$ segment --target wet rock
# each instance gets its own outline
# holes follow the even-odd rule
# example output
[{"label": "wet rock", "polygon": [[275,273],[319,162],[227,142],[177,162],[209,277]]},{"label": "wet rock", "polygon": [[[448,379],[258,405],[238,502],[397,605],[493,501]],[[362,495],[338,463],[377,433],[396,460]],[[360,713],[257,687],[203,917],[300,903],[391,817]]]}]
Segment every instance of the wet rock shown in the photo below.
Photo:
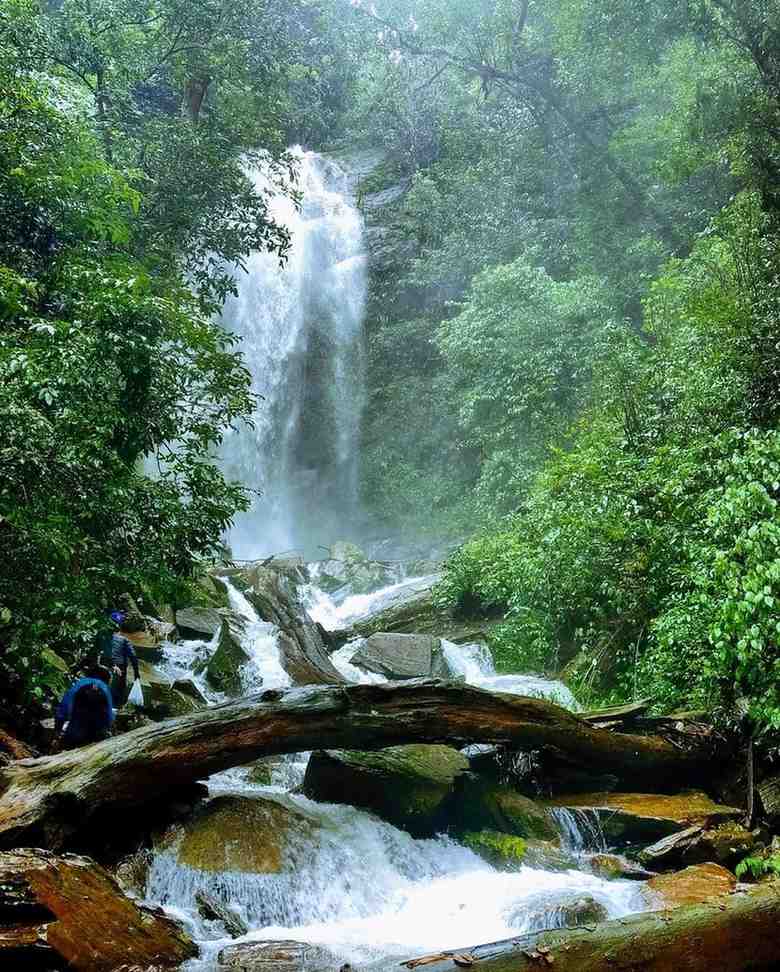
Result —
[{"label": "wet rock", "polygon": [[195,897],[199,913],[205,920],[213,920],[221,922],[230,938],[240,938],[247,934],[249,929],[243,919],[209,892],[201,890],[196,892]]},{"label": "wet rock", "polygon": [[458,751],[445,746],[431,745],[410,745],[383,749],[377,752],[321,751],[313,753],[308,765],[304,782],[304,793],[314,799],[326,802],[347,803],[370,811],[415,835],[426,836],[434,833],[445,824],[446,807],[454,791],[456,779],[467,770],[468,760]]},{"label": "wet rock", "polygon": [[654,875],[650,872],[633,862],[621,856],[603,853],[589,856],[588,864],[592,873],[606,880],[628,879],[637,880],[645,880]]},{"label": "wet rock", "polygon": [[687,791],[673,796],[656,794],[613,793],[570,794],[557,797],[547,803],[551,806],[562,807],[571,811],[584,810],[597,817],[607,842],[622,846],[659,840],[696,823],[719,823],[740,817],[742,810],[717,804],[701,791]]},{"label": "wet rock", "polygon": [[183,691],[144,661],[139,661],[139,665],[144,699],[143,712],[154,720],[160,720],[188,714],[206,706],[206,701],[196,689],[197,696],[187,691]]},{"label": "wet rock", "polygon": [[451,813],[455,825],[460,832],[477,832],[483,830],[491,830],[522,837],[531,837],[558,843],[559,835],[551,815],[547,809],[508,786],[478,777],[472,773],[466,773],[459,778]]},{"label": "wet rock", "polygon": [[757,840],[757,834],[748,830],[736,821],[729,821],[716,827],[706,828],[700,825],[695,825],[663,839],[644,849],[638,856],[645,865],[660,869],[670,868],[713,861],[728,866],[733,866],[751,851]]},{"label": "wet rock", "polygon": [[495,867],[502,870],[515,870],[525,863],[527,844],[523,838],[488,830],[463,834],[460,838],[461,842],[480,857]]},{"label": "wet rock", "polygon": [[183,827],[172,828],[162,841],[162,847],[174,848],[180,863],[189,867],[208,872],[236,871],[250,873],[277,873],[282,870],[285,850],[292,833],[307,833],[312,824],[307,818],[276,801],[264,798],[244,796],[219,796],[199,808]]},{"label": "wet rock", "polygon": [[561,872],[580,868],[580,863],[575,856],[563,850],[555,842],[533,838],[524,838],[489,830],[485,830],[474,833],[461,834],[460,841],[497,869],[510,871],[517,870],[520,866],[536,868],[547,871]]},{"label": "wet rock", "polygon": [[429,634],[458,643],[475,642],[484,642],[490,630],[500,619],[476,618],[463,618],[455,615],[451,610],[441,607],[435,603],[432,592],[433,587],[440,581],[441,575],[436,573],[399,588],[385,599],[379,607],[355,621],[350,630],[337,633],[340,644],[356,637],[368,637],[375,633],[404,633]]},{"label": "wet rock", "polygon": [[176,611],[176,625],[181,635],[186,639],[210,640],[222,625],[222,616],[217,608],[191,607]]},{"label": "wet rock", "polygon": [[449,677],[449,669],[444,658],[440,639],[430,635],[395,633],[377,633],[367,638],[351,660],[353,664],[372,672],[394,679],[403,679],[421,677]]},{"label": "wet rock", "polygon": [[234,696],[240,695],[242,690],[240,669],[251,659],[242,644],[246,626],[244,620],[234,613],[223,612],[220,618],[221,624],[218,648],[208,661],[205,670],[206,681],[216,690]]},{"label": "wet rock", "polygon": [[218,957],[219,967],[238,972],[334,972],[341,964],[340,960],[323,948],[296,941],[256,941],[230,946],[220,951]]},{"label": "wet rock", "polygon": [[147,878],[152,861],[152,851],[142,847],[123,858],[115,867],[114,874],[121,888],[127,893],[134,897],[143,898],[145,894]]},{"label": "wet rock", "polygon": [[203,705],[207,705],[208,701],[196,683],[192,679],[186,678],[177,680],[173,682],[173,688],[178,692],[193,699],[194,701]]},{"label": "wet rock", "polygon": [[295,684],[337,684],[344,681],[329,659],[320,629],[305,611],[295,584],[281,573],[265,566],[256,566],[251,574],[251,585],[244,593],[262,620],[275,624],[279,630],[279,647],[283,666]]},{"label": "wet rock", "polygon": [[657,910],[701,903],[730,894],[735,890],[737,882],[735,876],[722,866],[714,863],[705,863],[688,867],[681,871],[669,874],[657,875],[646,883],[644,894],[649,909]]},{"label": "wet rock", "polygon": [[530,931],[549,928],[578,927],[595,924],[608,918],[608,913],[606,907],[590,895],[572,893],[568,895],[552,894],[536,895],[520,903],[506,915],[507,925],[523,931]]},{"label": "wet rock", "polygon": [[0,912],[7,923],[0,934],[0,967],[7,970],[26,968],[46,969],[67,967],[78,972],[111,972],[129,965],[145,969],[174,970],[199,951],[180,927],[159,910],[139,905],[124,894],[114,878],[92,860],[74,855],[56,855],[46,851],[25,849],[0,854]]}]

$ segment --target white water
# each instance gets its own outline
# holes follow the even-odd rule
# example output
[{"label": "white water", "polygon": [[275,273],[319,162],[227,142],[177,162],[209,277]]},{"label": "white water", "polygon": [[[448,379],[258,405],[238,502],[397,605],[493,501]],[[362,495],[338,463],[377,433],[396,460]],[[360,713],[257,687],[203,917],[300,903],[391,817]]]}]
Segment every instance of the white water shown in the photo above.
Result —
[{"label": "white water", "polygon": [[[260,492],[248,513],[239,515],[228,539],[235,557],[254,558],[294,548],[313,547],[343,533],[343,524],[353,522],[357,506],[357,446],[363,397],[362,323],[366,284],[362,220],[349,195],[345,174],[336,164],[316,154],[294,149],[302,201],[299,209],[287,195],[271,194],[269,209],[272,216],[290,230],[292,245],[283,269],[275,256],[262,252],[251,255],[245,272],[237,272],[238,295],[227,300],[222,316],[225,326],[241,338],[241,348],[252,377],[252,388],[261,398],[253,420],[254,428],[244,427],[227,436],[220,454],[227,475]],[[259,191],[268,194],[271,188],[262,172],[253,176]]]},{"label": "white water", "polygon": [[[274,799],[305,818],[306,826],[289,831],[279,874],[211,873],[179,864],[174,846],[154,853],[145,896],[182,918],[203,947],[202,957],[187,967],[198,972],[215,969],[217,951],[226,944],[220,924],[199,918],[193,896],[206,889],[249,921],[249,940],[283,938],[323,945],[358,968],[383,967],[425,952],[495,940],[562,923],[566,901],[591,895],[613,918],[641,909],[640,886],[636,882],[606,881],[582,871],[553,872],[521,866],[510,873],[498,871],[446,836],[420,841],[367,813],[345,806],[317,804],[294,792],[302,782],[308,755],[297,753],[273,764],[270,787],[250,783],[248,769],[237,768],[210,778],[210,793]],[[263,396],[252,429],[244,428],[227,437],[221,457],[227,473],[262,493],[247,514],[239,518],[229,539],[235,556],[249,558],[330,541],[356,520],[357,447],[363,391],[361,333],[365,280],[361,220],[347,193],[343,172],[319,156],[298,151],[302,209],[280,196],[271,201],[271,213],[290,228],[293,243],[285,270],[267,254],[254,254],[223,314],[225,324],[239,336],[255,392]],[[250,659],[240,673],[244,693],[288,686],[274,626],[262,621],[242,593],[229,587],[230,606],[245,622],[242,643]],[[573,709],[578,705],[565,686],[533,676],[499,675],[483,646],[442,644],[450,670],[470,684],[502,692],[548,696]],[[438,577],[408,578],[370,595],[327,595],[312,585],[306,594],[311,616],[330,630],[342,629],[373,612],[418,596]],[[215,639],[165,645],[161,672],[172,680],[192,676],[211,702],[224,698],[209,688],[201,670],[219,644]],[[384,680],[351,664],[360,642],[351,642],[333,655],[334,664],[352,682],[380,682]],[[594,838],[575,818],[558,817],[566,845],[581,853]]]},{"label": "white water", "polygon": [[[190,972],[212,972],[219,949],[230,943],[219,922],[205,921],[196,913],[195,892],[205,889],[246,919],[251,930],[246,940],[291,939],[325,947],[359,969],[389,967],[399,960],[442,949],[504,939],[544,927],[559,927],[566,919],[565,904],[588,896],[605,908],[610,917],[618,917],[643,909],[640,884],[632,881],[608,881],[577,869],[559,873],[530,867],[499,872],[468,849],[445,836],[418,840],[365,812],[347,806],[317,804],[292,791],[302,784],[308,753],[283,758],[272,768],[272,785],[264,787],[248,782],[246,769],[236,768],[211,778],[210,791],[214,795],[234,794],[275,800],[306,819],[306,827],[292,828],[285,844],[281,873],[264,875],[229,872],[205,872],[178,863],[175,846],[155,853],[146,888],[146,899],[161,904],[185,923],[202,946],[202,956],[186,967]],[[245,691],[291,684],[281,662],[274,627],[259,620],[252,606],[237,589],[229,587],[231,608],[246,620],[243,644],[251,659],[241,674]],[[459,646],[445,641],[444,652],[451,669],[472,684],[508,691],[551,695],[575,708],[576,702],[562,685],[531,676],[497,676],[487,649],[474,645]],[[603,834],[564,811],[555,813],[565,846],[585,859],[588,851],[604,850]],[[216,640],[166,647],[168,676],[191,675],[187,663],[214,649]],[[358,669],[350,660],[360,642],[351,642],[332,656],[336,666],[352,681],[383,681],[382,677]],[[396,596],[403,583],[372,595],[349,599],[328,609],[340,614],[350,599],[364,613]],[[322,592],[310,592],[310,603],[325,604],[329,599]]]}]

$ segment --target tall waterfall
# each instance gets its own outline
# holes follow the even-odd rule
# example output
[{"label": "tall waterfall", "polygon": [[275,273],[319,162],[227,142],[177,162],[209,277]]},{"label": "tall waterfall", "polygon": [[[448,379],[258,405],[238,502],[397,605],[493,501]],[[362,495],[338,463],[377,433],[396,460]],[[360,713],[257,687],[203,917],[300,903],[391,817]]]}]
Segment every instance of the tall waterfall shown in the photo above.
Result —
[{"label": "tall waterfall", "polygon": [[[273,254],[254,253],[237,281],[238,295],[228,300],[222,312],[224,325],[239,336],[255,392],[262,397],[253,420],[254,426],[230,434],[223,445],[222,460],[227,475],[256,490],[251,510],[237,518],[229,539],[234,557],[251,558],[292,549],[314,550],[317,545],[345,535],[344,525],[356,520],[358,441],[363,395],[362,323],[366,288],[365,258],[361,217],[349,196],[347,175],[337,164],[316,154],[297,150],[301,207],[283,195],[273,196],[269,207],[273,216],[290,230],[293,245],[283,267]],[[259,189],[267,191],[265,176],[260,171],[254,175]]]}]

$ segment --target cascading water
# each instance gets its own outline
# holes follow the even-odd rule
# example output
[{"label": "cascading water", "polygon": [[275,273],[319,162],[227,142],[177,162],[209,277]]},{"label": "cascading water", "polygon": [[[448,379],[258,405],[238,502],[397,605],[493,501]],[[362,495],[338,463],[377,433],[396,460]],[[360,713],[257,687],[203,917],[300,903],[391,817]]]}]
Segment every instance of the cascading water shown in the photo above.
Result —
[{"label": "cascading water", "polygon": [[[251,509],[237,518],[228,538],[234,557],[251,558],[291,549],[310,549],[344,534],[344,524],[354,523],[357,506],[357,443],[363,398],[362,322],[366,287],[365,258],[361,216],[350,200],[346,175],[337,164],[317,154],[294,149],[299,174],[300,208],[286,195],[271,196],[270,213],[291,232],[291,250],[284,266],[271,254],[254,253],[237,279],[238,296],[227,299],[222,316],[225,327],[239,336],[246,364],[251,373],[253,391],[262,397],[253,419],[254,429],[243,428],[226,436],[221,455],[223,468],[230,477],[257,491]],[[269,190],[265,176],[260,172],[253,175],[261,191]]]},{"label": "cascading water", "polygon": [[[246,941],[288,939],[328,948],[339,965],[344,959],[364,970],[386,968],[418,953],[491,941],[566,923],[569,905],[583,903],[615,918],[643,908],[636,882],[608,881],[582,870],[559,871],[521,865],[502,872],[447,836],[417,840],[376,817],[352,807],[313,803],[299,793],[309,754],[300,753],[254,766],[229,770],[210,778],[205,831],[185,845],[189,832],[178,827],[160,839],[147,874],[146,898],[179,916],[202,945],[202,956],[186,967],[192,972],[219,970],[218,951],[230,943],[221,922],[199,915],[197,893],[206,893],[241,916],[250,928]],[[286,267],[267,254],[254,254],[238,281],[238,295],[224,307],[224,325],[239,335],[255,392],[263,397],[252,427],[235,431],[226,438],[221,459],[227,474],[260,491],[251,510],[237,520],[229,539],[235,558],[255,558],[293,548],[309,550],[349,533],[344,524],[357,524],[357,445],[363,390],[361,334],[365,279],[361,218],[349,200],[346,175],[323,157],[297,150],[301,209],[282,195],[271,199],[271,211],[291,232],[292,246]],[[234,630],[247,658],[239,672],[243,693],[289,687],[274,626],[261,620],[247,598],[226,580]],[[310,617],[329,629],[346,628],[364,616],[428,591],[437,575],[405,579],[399,566],[397,583],[371,594],[352,594],[348,585],[331,597],[313,583],[304,593]],[[563,684],[529,676],[496,674],[490,652],[480,646],[442,642],[444,659],[452,675],[472,685],[506,693],[547,696],[574,710],[578,703]],[[204,671],[220,640],[167,644],[159,670],[171,680],[193,678],[211,704],[226,699],[209,686]],[[557,820],[572,864],[585,859],[592,834],[562,810]],[[384,682],[352,662],[360,642],[352,641],[331,656],[348,682]],[[250,845],[247,852],[273,864],[248,866],[241,841],[255,836],[269,846]],[[235,821],[221,832],[213,821],[224,810]],[[268,189],[260,172],[255,177],[261,189]],[[245,815],[262,821],[254,829]]]}]

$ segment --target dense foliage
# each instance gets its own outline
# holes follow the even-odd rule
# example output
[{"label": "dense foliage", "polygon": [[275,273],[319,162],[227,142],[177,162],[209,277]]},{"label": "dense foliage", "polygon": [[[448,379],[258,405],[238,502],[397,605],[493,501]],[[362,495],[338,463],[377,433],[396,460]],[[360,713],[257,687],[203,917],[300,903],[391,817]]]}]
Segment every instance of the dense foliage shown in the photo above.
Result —
[{"label": "dense foliage", "polygon": [[367,500],[415,533],[429,529],[474,535],[449,562],[440,597],[467,610],[502,610],[507,618],[493,633],[493,649],[506,668],[563,670],[584,697],[622,699],[650,694],[663,709],[708,705],[731,717],[747,703],[755,724],[780,728],[778,638],[780,634],[779,233],[780,20],[775,6],[759,2],[660,3],[648,10],[630,0],[478,3],[390,0],[382,5],[356,4],[355,16],[380,42],[357,89],[374,132],[381,117],[389,175],[409,188],[391,215],[402,245],[376,288],[383,300],[369,317],[372,408],[367,419],[364,487]]},{"label": "dense foliage", "polygon": [[0,8],[0,561],[0,698],[15,705],[43,701],[80,659],[121,594],[176,604],[201,561],[220,555],[223,530],[247,501],[243,487],[226,481],[212,459],[226,429],[250,413],[253,403],[239,351],[211,315],[232,283],[230,268],[258,247],[284,254],[288,234],[268,216],[266,198],[246,175],[246,162],[261,159],[283,188],[291,184],[283,126],[295,114],[286,89],[304,29],[288,17],[295,4],[237,4],[227,0],[199,3],[64,0],[60,5],[4,0]]}]

